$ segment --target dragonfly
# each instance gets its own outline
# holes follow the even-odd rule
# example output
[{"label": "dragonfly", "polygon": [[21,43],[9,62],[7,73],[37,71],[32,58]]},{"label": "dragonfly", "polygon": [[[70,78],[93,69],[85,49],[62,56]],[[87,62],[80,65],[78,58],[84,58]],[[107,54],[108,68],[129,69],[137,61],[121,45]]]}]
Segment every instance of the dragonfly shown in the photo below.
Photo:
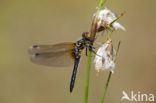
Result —
[{"label": "dragonfly", "polygon": [[78,66],[80,61],[81,55],[83,49],[86,48],[86,54],[87,56],[87,51],[88,49],[91,50],[89,45],[90,41],[90,39],[89,32],[83,32],[82,35],[82,39],[81,39],[76,42],[72,42],[60,43],[52,45],[34,45],[29,48],[29,50],[28,50],[31,56],[31,61],[36,64],[39,64],[47,66],[59,66],[57,67],[72,65],[70,64],[74,64],[74,66],[71,78],[70,85],[70,92],[72,92],[74,87],[77,71]]}]

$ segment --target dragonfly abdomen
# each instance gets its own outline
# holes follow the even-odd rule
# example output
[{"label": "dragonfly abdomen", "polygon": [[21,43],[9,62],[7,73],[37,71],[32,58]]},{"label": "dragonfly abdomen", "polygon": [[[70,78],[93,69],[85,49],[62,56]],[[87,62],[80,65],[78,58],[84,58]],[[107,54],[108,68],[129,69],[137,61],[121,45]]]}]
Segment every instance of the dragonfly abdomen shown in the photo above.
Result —
[{"label": "dragonfly abdomen", "polygon": [[75,59],[74,68],[72,74],[70,85],[70,91],[71,93],[74,87],[76,76],[78,65],[80,60],[80,56],[79,58]]}]

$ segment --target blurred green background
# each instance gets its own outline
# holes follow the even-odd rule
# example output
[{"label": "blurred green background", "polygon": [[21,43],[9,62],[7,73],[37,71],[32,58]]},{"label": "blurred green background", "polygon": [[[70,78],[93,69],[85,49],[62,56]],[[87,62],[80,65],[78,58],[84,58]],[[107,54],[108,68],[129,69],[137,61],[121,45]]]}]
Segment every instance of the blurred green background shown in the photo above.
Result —
[{"label": "blurred green background", "polygon": [[[28,46],[35,44],[52,44],[61,42],[72,41],[74,42],[81,38],[81,33],[85,31],[90,31],[90,27],[93,14],[96,10],[99,0],[49,0],[0,0],[0,103],[72,103],[84,103],[84,93],[86,70],[87,57],[83,55],[78,71],[75,87],[73,93],[69,93],[69,84],[73,66],[61,68],[51,67],[47,67],[34,64],[29,61],[29,55],[27,52]],[[128,30],[125,32],[120,30],[113,33],[113,42],[116,48],[116,44],[120,39],[122,42],[117,61],[115,72],[112,76],[106,97],[106,103],[121,103],[122,92],[123,90],[128,93],[132,90],[137,93],[139,91],[142,93],[151,93],[156,94],[156,33],[155,27],[156,23],[156,11],[155,0],[108,0],[106,4],[107,7],[118,14],[126,10],[126,14],[118,21]],[[104,87],[108,74],[108,72],[99,72],[98,77],[92,64],[89,92],[89,103],[99,103],[101,100]],[[127,100],[123,103],[129,103]],[[105,40],[104,36],[102,40]]]}]

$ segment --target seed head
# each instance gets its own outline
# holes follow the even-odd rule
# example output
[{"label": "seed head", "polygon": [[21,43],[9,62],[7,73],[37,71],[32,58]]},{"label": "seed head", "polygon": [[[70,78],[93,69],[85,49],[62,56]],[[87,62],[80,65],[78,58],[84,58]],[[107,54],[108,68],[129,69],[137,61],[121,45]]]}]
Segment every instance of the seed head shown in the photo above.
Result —
[{"label": "seed head", "polygon": [[101,28],[106,25],[110,25],[112,23],[112,27],[116,30],[120,29],[125,31],[126,30],[124,26],[123,26],[119,23],[116,21],[113,23],[112,22],[118,17],[110,10],[106,8],[104,10],[100,10],[100,11],[97,17],[98,18],[97,25],[97,29],[99,32]]},{"label": "seed head", "polygon": [[103,70],[111,70],[112,74],[113,73],[115,66],[116,52],[114,48],[113,49],[112,40],[110,39],[105,43],[98,49],[97,54],[95,57],[94,61],[95,65],[95,69],[98,71]]}]

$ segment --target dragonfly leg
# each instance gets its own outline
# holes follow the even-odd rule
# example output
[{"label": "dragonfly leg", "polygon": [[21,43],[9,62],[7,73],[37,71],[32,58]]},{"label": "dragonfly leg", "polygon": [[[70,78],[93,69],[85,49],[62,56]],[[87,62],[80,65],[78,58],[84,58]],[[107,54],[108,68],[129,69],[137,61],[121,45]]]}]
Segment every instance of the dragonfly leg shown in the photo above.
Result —
[{"label": "dragonfly leg", "polygon": [[91,50],[91,47],[87,46],[85,52],[86,56],[88,56],[88,52],[88,48],[90,48],[89,50],[92,51],[96,52],[93,50],[94,49],[96,48],[92,46],[92,48]]},{"label": "dragonfly leg", "polygon": [[87,46],[87,47],[89,50],[90,51],[94,53],[96,55],[101,57],[102,56],[98,55],[94,49],[96,48],[92,46]]},{"label": "dragonfly leg", "polygon": [[87,47],[85,51],[86,55],[87,57],[88,55],[88,49]]}]

